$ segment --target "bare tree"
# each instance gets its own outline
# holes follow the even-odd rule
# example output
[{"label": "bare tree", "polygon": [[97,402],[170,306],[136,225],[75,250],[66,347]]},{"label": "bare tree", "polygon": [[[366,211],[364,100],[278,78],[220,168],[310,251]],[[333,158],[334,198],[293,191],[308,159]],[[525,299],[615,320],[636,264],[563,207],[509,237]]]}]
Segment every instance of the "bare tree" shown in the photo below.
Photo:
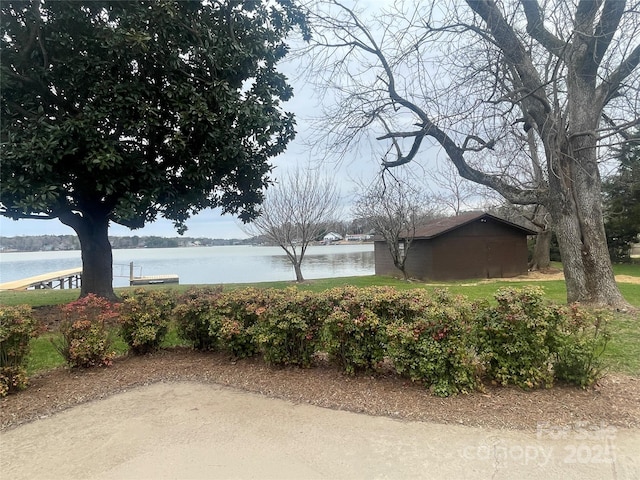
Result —
[{"label": "bare tree", "polygon": [[408,279],[405,263],[416,232],[416,228],[422,225],[435,216],[433,205],[421,191],[405,179],[400,179],[390,175],[380,175],[372,185],[368,186],[359,185],[363,192],[356,200],[353,212],[356,217],[368,219],[376,234],[382,237],[387,246],[395,267],[402,272],[404,279]]},{"label": "bare tree", "polygon": [[298,168],[282,177],[276,185],[267,190],[261,209],[260,216],[244,227],[246,233],[256,236],[261,235],[282,248],[293,265],[297,282],[304,282],[301,267],[307,248],[326,228],[336,214],[339,202],[339,195],[336,185],[331,180],[321,177],[317,171],[310,169],[303,171]]},{"label": "bare tree", "polygon": [[[602,216],[599,162],[608,145],[625,139],[627,130],[640,122],[640,68],[640,17],[637,3],[629,7],[623,0],[566,0],[497,2],[486,0],[427,2],[397,2],[386,11],[364,21],[362,14],[335,0],[317,1],[309,14],[315,32],[311,67],[316,81],[334,89],[336,109],[327,112],[333,126],[333,147],[345,151],[361,138],[374,136],[391,149],[381,162],[388,168],[410,163],[422,150],[423,142],[441,147],[462,177],[494,189],[513,204],[545,206],[559,241],[567,288],[567,300],[629,308],[615,282],[608,252]],[[515,132],[523,130],[534,135],[544,154],[538,175],[523,175],[519,159],[527,141],[517,142]]]},{"label": "bare tree", "polygon": [[466,210],[472,210],[478,206],[476,204],[479,199],[486,197],[487,189],[478,184],[465,179],[459,175],[452,163],[446,162],[447,163],[437,165],[436,169],[428,171],[428,175],[432,182],[437,188],[434,193],[434,200],[439,204],[445,207],[447,211],[456,216]]}]

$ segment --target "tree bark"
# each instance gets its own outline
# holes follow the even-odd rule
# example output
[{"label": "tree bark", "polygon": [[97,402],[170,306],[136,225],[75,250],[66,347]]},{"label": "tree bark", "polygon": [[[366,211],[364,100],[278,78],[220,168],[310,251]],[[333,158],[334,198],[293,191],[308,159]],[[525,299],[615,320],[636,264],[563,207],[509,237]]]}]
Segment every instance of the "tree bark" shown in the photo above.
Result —
[{"label": "tree bark", "polygon": [[[382,235],[385,241],[395,267],[403,274],[403,280],[408,281],[409,277],[406,267],[406,256],[407,256],[409,247],[411,243],[400,238],[400,231],[393,234],[387,230]],[[404,242],[404,247],[401,249],[399,245]]]},{"label": "tree bark", "polygon": [[[567,302],[579,302],[602,305],[608,305],[626,310],[628,305],[617,287],[609,259],[602,224],[602,218],[593,217],[580,221],[574,216],[562,211],[554,221],[554,229],[557,235],[561,253],[567,289]],[[589,205],[571,205],[579,211],[589,210]]]},{"label": "tree bark", "polygon": [[531,261],[529,263],[529,270],[534,271],[542,271],[550,268],[550,251],[553,232],[550,227],[549,220],[549,216],[546,208],[542,205],[536,205],[531,218],[527,217],[539,230],[535,239],[534,248]]},{"label": "tree bark", "polygon": [[112,248],[108,238],[108,231],[109,221],[108,214],[97,211],[92,214],[84,214],[71,213],[59,216],[61,221],[75,230],[81,245],[82,270],[81,292],[79,297],[83,297],[91,293],[115,302],[118,299],[113,290]]},{"label": "tree bark", "polygon": [[537,235],[535,240],[534,249],[529,267],[530,271],[542,271],[548,269],[550,266],[550,248],[552,235],[552,231],[548,229],[540,231]]},{"label": "tree bark", "polygon": [[293,264],[296,277],[296,282],[300,283],[304,281],[304,280],[301,269],[301,262],[293,261]]},{"label": "tree bark", "polygon": [[[549,168],[550,193],[546,207],[550,214],[559,244],[566,281],[568,302],[580,302],[601,305],[607,305],[621,309],[628,309],[629,305],[620,292],[615,281],[607,246],[601,202],[601,181],[596,158],[597,146],[595,135],[588,132],[595,132],[598,124],[600,109],[593,100],[594,93],[591,82],[576,75],[568,80],[568,120],[572,130],[557,128],[558,136],[548,135],[544,139]],[[556,122],[557,127],[564,127],[561,122]]]}]

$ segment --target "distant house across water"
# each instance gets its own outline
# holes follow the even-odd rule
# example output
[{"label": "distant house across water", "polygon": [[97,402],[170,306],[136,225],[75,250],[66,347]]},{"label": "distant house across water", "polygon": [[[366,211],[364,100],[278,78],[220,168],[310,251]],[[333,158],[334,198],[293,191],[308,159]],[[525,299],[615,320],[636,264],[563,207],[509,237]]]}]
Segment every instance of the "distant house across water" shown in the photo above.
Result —
[{"label": "distant house across water", "polygon": [[[528,269],[527,235],[536,235],[536,232],[490,214],[482,212],[471,212],[452,217],[437,219],[417,229],[413,237],[413,241],[408,251],[405,265],[409,277],[424,280],[437,280],[441,281],[462,279],[511,277],[526,274]],[[385,241],[377,237],[374,242],[376,275],[402,276],[401,272],[396,268]],[[399,240],[404,243],[404,239]]]},{"label": "distant house across water", "polygon": [[329,243],[337,241],[341,241],[343,238],[340,234],[333,232],[328,232],[323,238],[323,242],[325,243]]}]

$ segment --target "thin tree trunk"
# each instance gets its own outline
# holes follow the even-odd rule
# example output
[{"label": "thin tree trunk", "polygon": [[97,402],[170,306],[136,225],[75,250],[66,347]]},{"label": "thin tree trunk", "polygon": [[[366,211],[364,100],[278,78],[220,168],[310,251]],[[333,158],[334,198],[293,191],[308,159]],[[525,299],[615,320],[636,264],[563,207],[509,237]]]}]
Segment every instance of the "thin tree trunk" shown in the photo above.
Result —
[{"label": "thin tree trunk", "polygon": [[408,281],[409,278],[408,273],[406,267],[406,255],[405,257],[396,259],[394,259],[394,262],[397,269],[400,270],[403,275],[403,280]]},{"label": "thin tree trunk", "polygon": [[303,275],[302,274],[300,262],[293,262],[296,278],[296,282],[300,283],[304,281]]}]

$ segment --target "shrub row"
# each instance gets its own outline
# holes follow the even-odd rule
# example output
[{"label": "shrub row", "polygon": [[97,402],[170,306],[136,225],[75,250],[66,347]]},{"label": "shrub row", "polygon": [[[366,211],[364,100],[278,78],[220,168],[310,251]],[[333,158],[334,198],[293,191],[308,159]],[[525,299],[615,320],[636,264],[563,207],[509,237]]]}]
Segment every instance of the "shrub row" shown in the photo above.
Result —
[{"label": "shrub row", "polygon": [[227,351],[239,357],[261,354],[269,364],[310,366],[315,354],[325,353],[348,374],[391,366],[397,373],[423,383],[436,394],[444,396],[480,388],[483,377],[504,385],[514,384],[523,388],[550,387],[556,379],[583,386],[591,385],[601,373],[599,359],[608,339],[605,327],[606,319],[602,312],[590,312],[577,307],[545,304],[541,288],[501,289],[495,294],[496,304],[470,302],[461,296],[454,296],[443,290],[431,293],[419,289],[402,291],[386,287],[359,288],[341,287],[318,293],[301,292],[296,289],[280,290],[247,289],[224,292],[220,289],[188,292],[174,311],[180,335],[198,349]]},{"label": "shrub row", "polygon": [[[316,355],[325,355],[348,374],[385,368],[424,384],[436,395],[445,396],[481,388],[483,377],[506,386],[512,384],[523,388],[550,387],[556,379],[583,386],[591,385],[601,373],[599,359],[608,339],[605,314],[570,306],[549,305],[544,302],[542,289],[534,287],[500,289],[495,296],[496,303],[471,303],[465,298],[441,290],[433,293],[417,289],[399,291],[390,287],[339,287],[315,294],[292,288],[284,290],[250,288],[225,292],[220,288],[192,289],[177,299],[167,292],[138,289],[117,305],[91,295],[65,306],[58,349],[72,367],[109,365],[113,356],[109,326],[117,320],[123,338],[135,354],[144,354],[159,348],[172,319],[176,322],[179,336],[197,349],[226,351],[239,358],[261,355],[266,362],[275,365],[311,366]],[[33,321],[28,309],[2,309],[0,394],[23,387],[26,380],[22,366],[28,350],[28,339],[33,333]]]}]

